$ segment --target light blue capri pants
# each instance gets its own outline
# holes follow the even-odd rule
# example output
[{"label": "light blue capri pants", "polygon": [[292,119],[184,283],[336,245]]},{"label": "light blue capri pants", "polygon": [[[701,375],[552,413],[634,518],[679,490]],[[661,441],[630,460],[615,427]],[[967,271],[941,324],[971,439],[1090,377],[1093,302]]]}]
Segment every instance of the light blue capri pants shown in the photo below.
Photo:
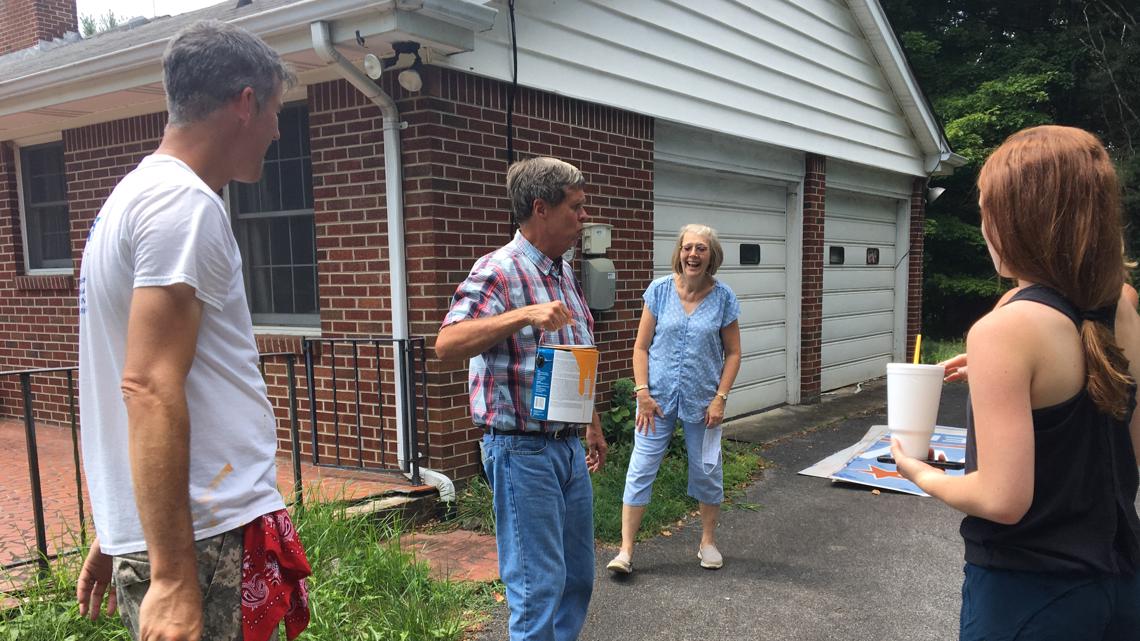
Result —
[{"label": "light blue capri pants", "polygon": [[[647,505],[650,501],[654,481],[673,434],[677,416],[676,411],[661,417],[655,417],[655,432],[647,435],[636,431],[634,437],[634,447],[628,468],[623,497],[623,504],[637,507]],[[713,469],[707,473],[702,465],[703,443],[706,428],[703,420],[692,422],[682,421],[684,430],[688,463],[688,495],[702,503],[717,505],[723,502],[723,454]]]}]

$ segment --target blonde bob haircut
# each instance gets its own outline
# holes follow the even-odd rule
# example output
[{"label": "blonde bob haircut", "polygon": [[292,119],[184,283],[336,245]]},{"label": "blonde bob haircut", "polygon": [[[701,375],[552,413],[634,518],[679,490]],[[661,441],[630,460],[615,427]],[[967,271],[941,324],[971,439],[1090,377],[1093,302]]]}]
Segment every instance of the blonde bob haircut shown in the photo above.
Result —
[{"label": "blonde bob haircut", "polygon": [[688,224],[680,228],[672,255],[672,267],[675,274],[683,273],[683,268],[681,256],[681,249],[685,235],[690,234],[701,236],[706,240],[709,247],[710,256],[706,272],[711,276],[716,274],[719,268],[723,263],[724,253],[716,231],[707,225],[697,224]]}]

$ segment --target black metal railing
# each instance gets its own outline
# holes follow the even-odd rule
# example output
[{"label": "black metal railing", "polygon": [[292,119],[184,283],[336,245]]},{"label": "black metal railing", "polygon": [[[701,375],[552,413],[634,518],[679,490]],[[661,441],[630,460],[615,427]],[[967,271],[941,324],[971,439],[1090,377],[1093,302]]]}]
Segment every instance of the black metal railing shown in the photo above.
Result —
[{"label": "black metal railing", "polygon": [[296,389],[297,376],[296,367],[297,354],[288,352],[260,353],[259,363],[262,379],[266,379],[266,362],[274,360],[283,359],[285,364],[287,384],[287,400],[290,442],[290,454],[293,482],[293,495],[291,503],[299,507],[303,506],[303,489],[301,463],[298,400]]},{"label": "black metal railing", "polygon": [[[397,470],[409,474],[413,483],[421,484],[420,470],[422,458],[428,450],[426,354],[426,340],[422,337],[400,339],[389,337],[308,339],[303,341],[310,417],[311,459],[314,465],[348,468]],[[385,403],[387,382],[391,383],[391,403]],[[396,385],[397,371],[404,382],[403,389]],[[402,439],[398,432],[398,425],[406,426]],[[392,372],[392,381],[385,380],[385,372]],[[395,420],[396,426],[388,428],[389,419]],[[396,436],[396,444],[391,443],[390,435]],[[395,402],[400,393],[402,402]]]},{"label": "black metal railing", "polygon": [[[261,373],[268,381],[267,368],[274,370],[275,387],[285,386],[288,416],[293,483],[292,505],[302,505],[302,449],[298,381],[307,389],[312,464],[366,470],[400,471],[409,474],[412,483],[421,484],[420,469],[428,448],[427,409],[426,342],[422,337],[403,339],[379,337],[356,339],[304,339],[302,354],[280,352],[260,354]],[[35,537],[35,557],[4,563],[3,572],[36,564],[40,573],[48,573],[50,561],[61,555],[76,553],[77,549],[49,550],[40,471],[40,452],[36,437],[36,397],[33,386],[45,386],[45,378],[63,379],[66,386],[66,421],[70,427],[80,539],[83,546],[88,542],[79,443],[79,426],[76,393],[77,366],[0,372],[0,386],[18,380],[29,472],[30,499]],[[400,448],[391,448],[388,434],[396,435],[396,429],[386,429],[384,423],[395,419],[394,404],[403,408],[402,422],[407,428]],[[340,397],[346,390],[352,393],[354,424],[342,419]],[[386,396],[394,400],[401,392],[394,384],[397,366],[405,382],[402,403],[383,403]],[[350,464],[344,445],[352,438],[355,464]],[[53,391],[53,405],[62,406],[61,392]],[[303,359],[304,374],[297,374],[297,359]],[[373,421],[372,434],[365,437],[367,420]],[[277,379],[280,365],[284,365],[284,382]],[[332,449],[330,456],[322,456],[320,448]],[[368,367],[368,375],[362,375],[362,367]],[[280,402],[276,394],[270,400]],[[46,415],[40,406],[40,417]]]},{"label": "black metal railing", "polygon": [[77,412],[75,398],[75,383],[77,368],[73,366],[0,372],[0,382],[18,378],[23,406],[23,422],[28,463],[34,533],[36,541],[36,557],[5,563],[2,569],[6,571],[37,563],[39,573],[46,575],[49,569],[49,562],[61,553],[49,553],[39,461],[39,449],[36,437],[35,402],[33,387],[33,378],[57,377],[62,374],[65,380],[75,477],[80,539],[86,545],[86,525],[79,449]]}]

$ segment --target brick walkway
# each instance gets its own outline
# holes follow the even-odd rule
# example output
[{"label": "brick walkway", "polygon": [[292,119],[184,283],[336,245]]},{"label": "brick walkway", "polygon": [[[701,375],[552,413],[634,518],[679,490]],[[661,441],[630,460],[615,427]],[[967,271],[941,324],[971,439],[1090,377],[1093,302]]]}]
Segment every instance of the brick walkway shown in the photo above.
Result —
[{"label": "brick walkway", "polygon": [[[79,539],[78,508],[70,429],[40,424],[36,431],[49,551],[72,548]],[[0,566],[28,556],[35,546],[34,524],[23,423],[0,418],[0,451],[9,453],[0,478]],[[426,558],[438,576],[467,580],[489,580],[497,578],[495,550],[493,537],[481,537],[465,531],[438,535],[416,535],[407,541],[419,557]],[[321,468],[302,463],[302,478],[307,496],[315,496],[353,501],[373,496],[431,489],[425,486],[413,487],[400,476],[381,473]],[[292,489],[292,467],[289,459],[278,459],[279,487],[287,497]],[[84,486],[84,510],[90,532],[90,507]],[[0,575],[0,592],[9,587]]]}]

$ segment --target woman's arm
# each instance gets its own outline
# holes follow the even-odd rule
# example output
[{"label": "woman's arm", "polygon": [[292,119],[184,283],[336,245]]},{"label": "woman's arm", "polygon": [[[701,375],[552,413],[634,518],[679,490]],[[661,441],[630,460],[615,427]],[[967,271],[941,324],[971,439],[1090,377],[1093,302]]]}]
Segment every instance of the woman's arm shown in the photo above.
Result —
[{"label": "woman's arm", "polygon": [[[1137,313],[1135,300],[1136,290],[1126,283],[1122,289],[1121,301],[1118,305],[1115,324],[1115,338],[1118,345],[1123,351],[1129,363],[1129,372],[1135,381],[1140,381],[1140,317]],[[1131,420],[1129,427],[1136,462],[1140,466],[1140,411],[1134,411]]]},{"label": "woman's arm", "polygon": [[642,313],[636,337],[632,356],[635,387],[646,386],[636,391],[637,407],[635,425],[637,430],[645,430],[645,434],[655,432],[655,422],[654,417],[663,415],[657,403],[651,396],[648,388],[649,378],[649,350],[655,333],[656,325],[655,318],[647,306],[643,306]]},{"label": "woman's arm", "polygon": [[1033,370],[1034,337],[1016,311],[1006,308],[991,313],[974,325],[967,339],[967,353],[970,365],[969,386],[975,422],[974,434],[977,446],[977,470],[962,477],[952,477],[905,454],[893,443],[892,448],[900,473],[928,493],[954,508],[971,515],[1006,524],[1016,523],[1024,516],[1032,503],[1034,482],[1034,442],[1030,388]]},{"label": "woman's arm", "polygon": [[[731,389],[741,365],[741,344],[739,322],[735,321],[720,329],[720,334],[724,352],[724,364],[716,393],[727,395]],[[706,412],[706,427],[715,427],[723,421],[726,400],[719,396],[714,396]]]}]

